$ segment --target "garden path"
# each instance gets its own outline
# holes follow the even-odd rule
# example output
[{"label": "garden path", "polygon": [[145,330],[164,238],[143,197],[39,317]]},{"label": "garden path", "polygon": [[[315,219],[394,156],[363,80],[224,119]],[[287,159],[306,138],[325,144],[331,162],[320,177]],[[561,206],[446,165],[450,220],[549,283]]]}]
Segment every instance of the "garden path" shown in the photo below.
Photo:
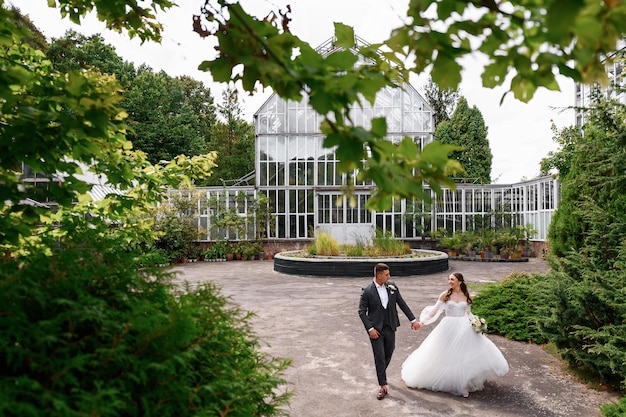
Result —
[{"label": "garden path", "polygon": [[[292,358],[293,363],[284,375],[295,394],[287,410],[293,417],[437,416],[456,417],[600,417],[599,405],[619,399],[615,393],[591,390],[563,370],[561,361],[547,353],[539,346],[490,335],[509,361],[510,372],[480,392],[473,393],[467,398],[405,387],[400,378],[400,367],[404,359],[434,328],[428,325],[418,331],[412,331],[404,317],[397,333],[396,350],[389,368],[390,395],[381,402],[376,399],[376,378],[370,345],[357,313],[360,290],[372,278],[308,277],[282,274],[274,271],[272,261],[234,261],[229,262],[181,264],[173,268],[178,274],[177,280],[185,280],[195,284],[210,280],[220,284],[223,293],[245,310],[255,312],[252,327],[261,340],[263,350],[276,357]],[[430,275],[393,278],[415,314],[427,305],[434,303],[438,294],[446,288],[449,272],[461,271],[468,282],[498,281],[513,271],[544,272],[548,269],[544,260],[533,259],[522,263],[490,263],[450,261],[450,271]]]}]

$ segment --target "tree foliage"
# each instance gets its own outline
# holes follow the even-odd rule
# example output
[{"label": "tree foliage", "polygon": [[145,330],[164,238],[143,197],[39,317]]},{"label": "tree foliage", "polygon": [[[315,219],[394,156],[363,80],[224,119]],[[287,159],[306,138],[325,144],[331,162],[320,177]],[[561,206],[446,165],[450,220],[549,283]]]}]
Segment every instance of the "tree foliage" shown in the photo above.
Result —
[{"label": "tree foliage", "polygon": [[114,75],[121,86],[126,90],[136,75],[136,70],[134,64],[123,60],[117,53],[114,47],[106,43],[101,35],[93,35],[88,37],[73,30],[68,30],[63,37],[52,39],[49,47],[45,49],[46,57],[52,61],[56,70],[63,73],[73,70],[89,69],[98,71],[104,74]]},{"label": "tree foliage", "polygon": [[626,228],[626,200],[623,196],[626,191],[626,131],[623,126],[626,119],[626,111],[623,105],[611,100],[605,100],[596,104],[589,116],[590,121],[583,128],[583,134],[577,137],[572,153],[570,147],[563,151],[571,155],[571,164],[566,175],[562,175],[561,202],[550,226],[549,237],[554,255],[558,257],[565,257],[572,252],[577,253],[585,250],[590,262],[595,262],[595,268],[606,269],[611,267],[622,245]]},{"label": "tree foliage", "polygon": [[561,198],[558,209],[554,215],[549,230],[552,272],[547,276],[552,290],[542,304],[542,326],[548,337],[561,351],[571,365],[584,367],[615,388],[623,388],[626,383],[626,304],[623,299],[626,277],[626,193],[626,107],[608,98],[594,104],[590,109],[581,135],[570,135],[567,129],[561,134],[568,139],[562,160],[569,161],[561,173]]},{"label": "tree foliage", "polygon": [[[128,123],[132,130],[127,137],[132,142],[134,147],[145,152],[151,162],[156,163],[162,160],[168,161],[180,154],[191,156],[205,153],[207,137],[200,136],[200,126],[207,128],[200,121],[199,115],[195,113],[185,95],[185,89],[179,80],[168,76],[165,72],[154,73],[150,68],[140,67],[137,75],[127,90],[123,104],[129,115]],[[207,133],[205,128],[203,134]]]},{"label": "tree foliage", "polygon": [[[152,165],[143,152],[131,150],[125,111],[120,108],[121,87],[114,77],[89,68],[71,68],[60,72],[31,42],[27,26],[16,24],[16,15],[0,7],[0,131],[0,247],[4,254],[0,271],[0,413],[4,416],[223,416],[278,416],[290,393],[277,389],[286,382],[280,377],[288,362],[261,354],[256,338],[246,324],[250,316],[230,304],[213,285],[181,289],[171,283],[172,274],[154,268],[137,268],[144,258],[142,248],[154,242],[153,224],[148,215],[169,189],[210,175],[216,155],[176,156],[166,162]],[[109,2],[62,2],[67,13],[78,13],[99,4],[104,10],[98,16],[109,16],[122,27],[127,17],[131,33],[155,36],[149,10],[136,6],[120,10]],[[55,210],[28,203],[29,185],[20,180],[23,163],[52,180],[41,192],[42,198],[57,202]],[[94,184],[83,175],[87,173],[117,190],[94,202],[87,193]]]},{"label": "tree foliage", "polygon": [[113,47],[105,43],[100,34],[88,37],[69,30],[62,39],[54,39],[46,53],[60,72],[83,69],[91,69],[115,76],[123,88],[122,99],[118,105],[128,113],[127,124],[131,128],[126,137],[132,142],[134,148],[145,152],[152,163],[173,159],[176,155],[183,154],[189,156],[199,155],[207,152],[207,146],[216,117],[214,104],[210,91],[202,83],[187,76],[174,78],[163,72],[156,73],[150,68],[143,65],[137,68],[131,63],[125,61],[118,55]]},{"label": "tree foliage", "polygon": [[464,169],[466,178],[475,179],[482,183],[491,183],[492,154],[487,137],[487,131],[482,114],[476,106],[470,108],[465,98],[461,97],[450,120],[441,122],[435,130],[435,139],[445,144],[450,144],[462,148],[451,153],[450,158],[459,162]]},{"label": "tree foliage", "polygon": [[241,117],[242,111],[239,104],[236,91],[228,88],[222,95],[222,104],[218,106],[218,112],[223,117],[214,124],[211,135],[211,141],[208,145],[210,149],[216,152],[219,156],[218,164],[214,171],[214,175],[208,179],[207,185],[224,185],[223,179],[230,185],[232,180],[237,180],[254,171],[255,167],[255,141],[254,126]]},{"label": "tree foliage", "polygon": [[497,333],[514,340],[538,343],[545,343],[547,339],[538,325],[537,309],[542,299],[542,292],[545,291],[544,278],[540,275],[532,275],[527,273],[513,272],[501,281],[481,287],[479,294],[473,300],[472,309],[473,313],[487,320],[489,332]]},{"label": "tree foliage", "polygon": [[559,131],[553,123],[552,127],[553,139],[558,145],[558,151],[550,151],[547,156],[540,161],[540,176],[554,175],[560,177],[567,177],[572,163],[572,159],[575,148],[575,144],[582,142],[581,129],[576,126],[565,127]]},{"label": "tree foliage", "polygon": [[44,236],[58,242],[52,254],[36,252],[31,256],[5,261],[0,269],[0,366],[0,414],[7,417],[38,416],[78,417],[87,415],[110,416],[262,416],[281,415],[280,408],[290,394],[274,392],[275,387],[284,383],[280,374],[290,362],[271,358],[261,352],[258,341],[247,324],[251,316],[226,300],[215,285],[210,283],[181,291],[170,280],[170,276],[157,267],[139,270],[135,267],[137,250],[123,244],[104,222],[92,222],[90,227],[80,218],[68,216],[62,220],[73,227],[72,233],[60,241],[51,234]]},{"label": "tree foliage", "polygon": [[[272,88],[281,98],[299,101],[305,93],[310,95],[310,104],[320,114],[326,116],[322,123],[322,132],[327,135],[325,147],[336,146],[344,173],[356,168],[364,179],[372,179],[379,186],[369,205],[378,208],[389,208],[391,196],[424,197],[420,183],[426,182],[437,191],[441,184],[454,187],[446,178],[456,167],[446,162],[446,156],[452,149],[433,144],[433,152],[421,153],[407,141],[397,148],[385,141],[386,125],[375,120],[370,130],[352,126],[349,115],[349,108],[359,104],[360,97],[372,102],[379,89],[401,84],[411,71],[420,74],[429,69],[433,81],[443,89],[456,89],[461,79],[461,58],[478,51],[486,55],[488,63],[482,74],[483,85],[493,88],[510,80],[509,90],[520,100],[529,101],[539,86],[554,90],[559,88],[554,75],[557,71],[577,81],[606,81],[603,59],[615,48],[620,35],[626,31],[623,18],[626,8],[620,1],[600,4],[578,2],[574,5],[561,1],[532,2],[521,0],[499,4],[490,1],[476,2],[461,2],[454,0],[425,1],[415,0],[409,2],[406,23],[393,31],[389,39],[354,51],[354,35],[350,27],[337,23],[335,27],[335,45],[343,49],[325,56],[289,32],[289,11],[273,13],[283,19],[256,19],[245,12],[239,3],[231,4],[222,0],[206,0],[202,10],[206,25],[196,16],[193,29],[202,36],[214,36],[219,44],[217,57],[201,64],[200,69],[209,70],[216,81],[239,81],[245,90],[252,92],[259,85]],[[365,57],[368,63],[355,67],[357,56]]]},{"label": "tree foliage", "polygon": [[460,97],[460,93],[458,89],[447,88],[443,89],[441,88],[430,79],[424,89],[424,94],[425,98],[433,109],[434,113],[434,127],[436,128],[442,121],[449,121],[456,107],[458,101]]}]

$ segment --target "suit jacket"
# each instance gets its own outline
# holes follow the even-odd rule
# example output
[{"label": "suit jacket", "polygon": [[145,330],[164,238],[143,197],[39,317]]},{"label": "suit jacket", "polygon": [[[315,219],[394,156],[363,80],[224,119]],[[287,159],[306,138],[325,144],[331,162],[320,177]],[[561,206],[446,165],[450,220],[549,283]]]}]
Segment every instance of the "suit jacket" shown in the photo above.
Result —
[{"label": "suit jacket", "polygon": [[[359,305],[358,313],[365,327],[366,331],[373,327],[380,332],[383,328],[386,311],[383,307],[374,282],[372,281],[362,289]],[[410,321],[415,320],[415,316],[403,299],[396,284],[392,281],[388,281],[386,285],[389,298],[387,309],[389,313],[391,327],[395,330],[400,324],[396,306],[399,306]],[[395,286],[395,290],[390,290],[389,285]]]}]

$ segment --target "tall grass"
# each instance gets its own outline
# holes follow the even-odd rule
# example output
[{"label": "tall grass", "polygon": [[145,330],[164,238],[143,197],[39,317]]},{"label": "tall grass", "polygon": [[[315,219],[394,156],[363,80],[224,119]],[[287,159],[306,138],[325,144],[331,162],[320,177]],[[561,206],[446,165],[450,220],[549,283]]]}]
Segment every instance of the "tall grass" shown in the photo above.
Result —
[{"label": "tall grass", "polygon": [[396,239],[389,231],[385,232],[377,230],[373,242],[373,246],[366,248],[365,252],[366,256],[398,256],[410,254],[412,252],[410,247],[406,242]]},{"label": "tall grass", "polygon": [[335,239],[329,234],[325,232],[319,232],[316,236],[314,241],[307,248],[308,254],[323,256],[340,256],[340,247],[336,239]]},{"label": "tall grass", "polygon": [[412,253],[410,246],[405,242],[398,240],[389,232],[377,231],[372,245],[368,245],[366,242],[360,241],[355,244],[349,245],[350,244],[339,245],[336,239],[325,232],[319,232],[312,243],[306,248],[306,252],[311,255],[328,256],[338,256],[342,255],[350,257],[358,257],[362,256],[369,257],[382,257],[407,255]]}]

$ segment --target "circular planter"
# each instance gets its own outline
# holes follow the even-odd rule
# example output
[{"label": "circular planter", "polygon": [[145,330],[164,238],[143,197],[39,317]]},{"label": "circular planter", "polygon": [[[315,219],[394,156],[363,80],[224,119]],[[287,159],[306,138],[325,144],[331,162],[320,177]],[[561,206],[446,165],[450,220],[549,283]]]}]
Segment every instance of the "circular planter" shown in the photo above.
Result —
[{"label": "circular planter", "polygon": [[447,254],[437,251],[420,249],[413,252],[424,252],[435,255],[426,257],[398,257],[380,258],[358,257],[298,257],[291,255],[301,251],[282,252],[274,256],[274,270],[283,273],[297,275],[350,277],[373,276],[374,266],[378,263],[384,263],[388,265],[392,276],[401,276],[424,275],[447,271],[449,267]]}]

